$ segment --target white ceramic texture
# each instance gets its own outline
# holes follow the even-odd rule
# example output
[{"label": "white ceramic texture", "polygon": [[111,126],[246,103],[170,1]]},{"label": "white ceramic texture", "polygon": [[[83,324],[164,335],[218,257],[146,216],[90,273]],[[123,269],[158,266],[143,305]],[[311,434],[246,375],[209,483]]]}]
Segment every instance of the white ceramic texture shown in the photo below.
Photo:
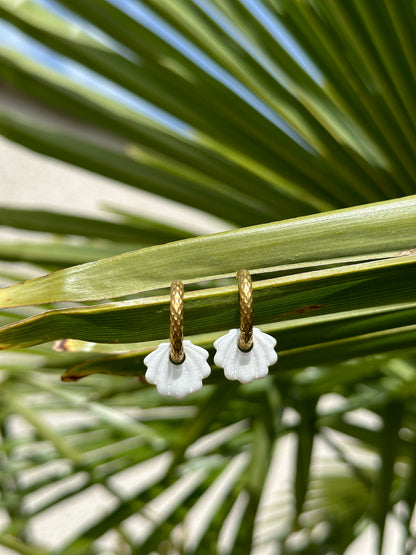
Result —
[{"label": "white ceramic texture", "polygon": [[230,380],[237,380],[244,384],[252,382],[256,379],[265,377],[268,373],[268,367],[276,363],[278,356],[274,348],[276,344],[276,340],[271,336],[263,332],[258,328],[253,328],[253,345],[251,350],[247,352],[241,351],[238,346],[239,329],[232,329],[225,335],[221,337],[214,342],[214,346],[217,351],[214,360],[215,364],[223,368],[226,377]]},{"label": "white ceramic texture", "polygon": [[202,387],[202,379],[208,377],[211,372],[211,368],[207,362],[208,352],[201,347],[194,345],[188,340],[184,340],[183,344],[184,346],[185,360],[180,364],[175,364],[170,359],[170,343],[161,343],[156,350],[151,353],[144,359],[144,363],[147,367],[145,377],[149,384],[156,385],[158,393],[165,396],[171,396],[180,399],[201,389]]}]

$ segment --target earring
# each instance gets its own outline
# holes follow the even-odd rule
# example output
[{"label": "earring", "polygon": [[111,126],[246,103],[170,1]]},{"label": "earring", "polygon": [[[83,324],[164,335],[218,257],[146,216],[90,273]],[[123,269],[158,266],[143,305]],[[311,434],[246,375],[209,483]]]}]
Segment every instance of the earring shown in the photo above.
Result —
[{"label": "earring", "polygon": [[182,281],[175,281],[171,283],[170,300],[170,343],[161,343],[156,350],[145,357],[144,364],[148,367],[145,376],[147,382],[156,386],[159,394],[180,399],[185,397],[191,393],[198,391],[202,388],[202,379],[210,375],[211,369],[207,362],[208,352],[199,346],[193,345],[191,341],[183,339],[183,309],[184,287]]},{"label": "earring", "polygon": [[240,304],[240,329],[233,329],[215,341],[214,346],[217,351],[214,358],[214,363],[223,368],[225,376],[231,380],[237,380],[244,384],[249,383],[256,379],[265,377],[268,373],[268,367],[276,363],[278,356],[274,349],[276,342],[274,338],[257,328],[253,328],[253,307],[252,284],[250,273],[246,270],[240,270],[237,274]]}]

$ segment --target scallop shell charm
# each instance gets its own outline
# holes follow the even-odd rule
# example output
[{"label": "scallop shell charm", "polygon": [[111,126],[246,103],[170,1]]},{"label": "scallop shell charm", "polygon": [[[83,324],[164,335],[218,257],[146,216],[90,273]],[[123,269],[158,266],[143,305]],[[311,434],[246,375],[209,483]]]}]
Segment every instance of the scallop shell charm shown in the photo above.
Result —
[{"label": "scallop shell charm", "polygon": [[244,384],[250,383],[256,379],[265,377],[268,373],[268,367],[276,363],[278,356],[274,348],[276,344],[276,340],[271,336],[263,332],[259,328],[253,327],[253,343],[252,348],[248,351],[242,351],[238,345],[238,341],[240,334],[240,329],[232,329],[225,335],[221,337],[214,342],[214,346],[217,351],[214,360],[215,364],[223,368],[225,376],[230,380],[237,380]]},{"label": "scallop shell charm", "polygon": [[155,385],[159,394],[166,396],[170,396],[181,399],[192,393],[199,391],[202,387],[202,379],[207,377],[211,374],[211,369],[207,362],[208,352],[201,347],[194,345],[189,339],[183,342],[183,349],[185,357],[182,362],[178,364],[171,361],[170,354],[170,343],[161,343],[156,350],[145,357],[144,364],[148,367],[145,376],[148,383]]}]

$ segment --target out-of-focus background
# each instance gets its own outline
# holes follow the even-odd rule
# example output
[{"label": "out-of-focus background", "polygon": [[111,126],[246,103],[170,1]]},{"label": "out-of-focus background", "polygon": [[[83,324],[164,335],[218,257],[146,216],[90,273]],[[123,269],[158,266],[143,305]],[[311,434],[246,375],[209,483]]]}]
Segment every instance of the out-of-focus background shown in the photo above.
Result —
[{"label": "out-of-focus background", "polygon": [[[182,225],[200,234],[212,233],[229,229],[225,223],[200,211],[195,210],[144,191],[136,191],[90,172],[69,165],[63,162],[39,155],[0,137],[0,205],[27,208],[51,208],[63,212],[75,212],[80,215],[105,217],[111,219],[111,214],[105,207],[112,207],[126,210],[133,208],[136,213],[159,219],[163,216],[163,220],[174,225]],[[3,227],[1,231],[3,235],[7,235],[7,230]],[[11,234],[16,237],[16,229]]]}]

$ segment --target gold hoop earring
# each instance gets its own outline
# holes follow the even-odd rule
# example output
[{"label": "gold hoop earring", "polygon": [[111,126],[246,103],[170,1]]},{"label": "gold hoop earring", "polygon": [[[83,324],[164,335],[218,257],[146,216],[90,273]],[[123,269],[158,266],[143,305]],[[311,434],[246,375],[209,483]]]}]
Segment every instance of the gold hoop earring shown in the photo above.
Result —
[{"label": "gold hoop earring", "polygon": [[195,345],[190,340],[183,340],[184,300],[184,287],[182,282],[176,281],[171,283],[170,298],[170,342],[160,344],[155,351],[146,356],[143,363],[148,367],[145,376],[147,382],[156,386],[158,392],[162,395],[171,396],[180,399],[202,388],[202,379],[210,375],[211,369],[207,362],[208,352],[204,349]]},{"label": "gold hoop earring", "polygon": [[215,341],[214,346],[217,351],[214,358],[214,363],[224,369],[225,376],[231,380],[237,380],[243,383],[249,383],[255,379],[265,377],[268,373],[268,367],[276,363],[278,357],[275,350],[276,340],[271,336],[262,332],[259,328],[253,327],[253,303],[252,282],[250,274],[247,270],[241,270],[237,272],[240,307],[240,328],[231,330],[225,335]]},{"label": "gold hoop earring", "polygon": [[184,288],[182,281],[175,281],[171,283],[170,296],[170,360],[175,364],[181,364],[185,357],[183,346],[183,318],[184,314],[183,310]]},{"label": "gold hoop earring", "polygon": [[250,351],[253,345],[253,303],[252,282],[250,274],[247,270],[241,270],[237,272],[239,292],[240,308],[240,333],[238,341],[238,346],[242,352],[246,352]]}]

